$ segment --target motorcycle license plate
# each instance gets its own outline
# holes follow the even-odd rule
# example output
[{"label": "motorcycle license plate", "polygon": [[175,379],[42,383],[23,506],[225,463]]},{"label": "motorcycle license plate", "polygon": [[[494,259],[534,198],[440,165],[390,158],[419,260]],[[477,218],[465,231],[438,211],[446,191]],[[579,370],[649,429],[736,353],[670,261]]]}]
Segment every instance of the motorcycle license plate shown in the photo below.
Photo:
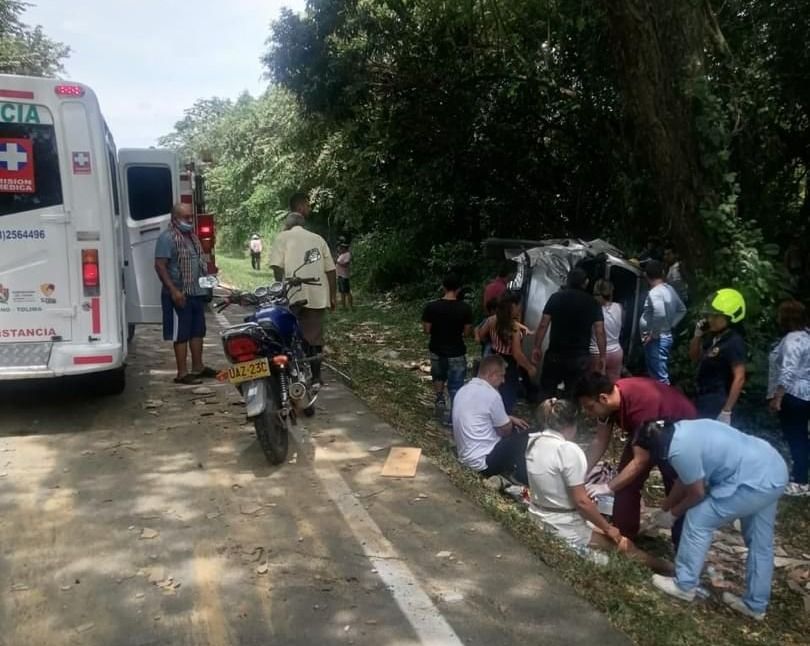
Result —
[{"label": "motorcycle license plate", "polygon": [[227,379],[232,384],[238,384],[247,381],[270,377],[270,371],[269,362],[267,358],[263,358],[235,364],[228,369]]}]

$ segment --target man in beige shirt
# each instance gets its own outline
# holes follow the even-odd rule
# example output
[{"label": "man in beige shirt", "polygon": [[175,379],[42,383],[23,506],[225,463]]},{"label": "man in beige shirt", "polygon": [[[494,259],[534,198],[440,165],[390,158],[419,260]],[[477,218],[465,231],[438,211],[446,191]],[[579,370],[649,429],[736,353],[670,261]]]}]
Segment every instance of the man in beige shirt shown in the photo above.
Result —
[{"label": "man in beige shirt", "polygon": [[[290,212],[285,222],[285,230],[277,236],[270,250],[269,263],[278,281],[296,271],[299,278],[317,278],[321,282],[317,285],[303,285],[291,294],[291,303],[306,300],[306,305],[300,309],[298,314],[303,336],[307,346],[306,350],[308,355],[320,355],[324,344],[323,337],[323,318],[327,308],[334,311],[336,304],[336,267],[326,241],[319,235],[303,228],[305,217],[298,212]],[[301,267],[307,252],[313,249],[320,251],[321,259],[314,263]],[[321,384],[321,361],[313,361],[312,366],[313,380]]]}]

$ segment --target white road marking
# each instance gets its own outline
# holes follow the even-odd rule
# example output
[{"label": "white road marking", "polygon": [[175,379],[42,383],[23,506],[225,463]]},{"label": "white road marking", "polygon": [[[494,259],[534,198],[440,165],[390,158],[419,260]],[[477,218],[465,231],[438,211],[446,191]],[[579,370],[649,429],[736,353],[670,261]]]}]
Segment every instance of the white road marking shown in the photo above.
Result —
[{"label": "white road marking", "polygon": [[328,495],[338,509],[371,563],[393,596],[399,607],[420,639],[421,644],[428,646],[461,646],[463,643],[435,606],[405,563],[400,558],[394,547],[383,535],[381,530],[354,496],[348,485],[336,469],[317,462],[317,448],[314,469],[324,485]]},{"label": "white road marking", "polygon": [[[358,501],[347,483],[337,470],[317,458],[322,449],[315,446],[314,470],[323,483],[327,494],[340,512],[371,564],[387,587],[403,614],[411,625],[423,646],[464,646],[462,641],[441,614],[393,546],[384,536],[379,527]],[[310,437],[305,438],[293,428],[291,432],[300,446],[305,442],[313,444]],[[223,313],[216,313],[217,321],[225,328],[231,324]]]}]

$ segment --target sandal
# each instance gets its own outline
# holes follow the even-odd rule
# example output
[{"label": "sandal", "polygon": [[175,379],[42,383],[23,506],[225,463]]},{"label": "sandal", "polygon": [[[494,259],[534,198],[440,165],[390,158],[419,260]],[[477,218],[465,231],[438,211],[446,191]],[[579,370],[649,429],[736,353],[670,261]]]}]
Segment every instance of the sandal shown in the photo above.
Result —
[{"label": "sandal", "polygon": [[177,384],[190,385],[197,385],[202,383],[201,379],[194,375],[188,373],[182,377],[178,377],[174,378],[173,382]]},{"label": "sandal", "polygon": [[192,373],[194,377],[202,379],[208,379],[215,378],[218,374],[218,372],[212,368],[206,366],[200,371],[196,373]]}]

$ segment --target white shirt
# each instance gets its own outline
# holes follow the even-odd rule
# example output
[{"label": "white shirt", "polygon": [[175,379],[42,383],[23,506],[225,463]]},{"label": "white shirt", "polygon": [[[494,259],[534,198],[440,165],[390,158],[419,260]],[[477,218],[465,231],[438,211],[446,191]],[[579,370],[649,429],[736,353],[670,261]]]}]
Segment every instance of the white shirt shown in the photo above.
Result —
[{"label": "white shirt", "polygon": [[683,318],[686,312],[686,307],[673,287],[666,283],[660,283],[650,289],[645,301],[640,319],[640,331],[642,338],[647,335],[657,338],[662,334],[670,334]]},{"label": "white shirt", "polygon": [[249,245],[250,251],[254,253],[262,253],[262,243],[261,239],[255,238],[250,240]]},{"label": "white shirt", "polygon": [[667,272],[666,278],[666,282],[674,288],[678,295],[684,303],[687,301],[688,291],[688,287],[680,267],[680,263],[679,261],[672,264]]},{"label": "white shirt", "polygon": [[783,387],[786,393],[804,401],[810,401],[810,330],[806,329],[791,332],[784,336],[771,352],[769,356],[769,375],[767,393],[767,398],[772,398],[779,386]]},{"label": "white shirt", "polygon": [[[602,307],[606,340],[606,352],[610,353],[619,351],[622,348],[619,341],[622,328],[623,311],[622,306],[618,303],[612,302]],[[599,353],[595,335],[592,335],[590,349],[590,353],[595,355]]]},{"label": "white shirt", "polygon": [[487,469],[486,458],[500,439],[495,429],[509,423],[510,419],[506,413],[500,393],[490,383],[478,378],[474,378],[460,389],[453,400],[452,412],[453,432],[460,462],[478,472]]},{"label": "white shirt", "polygon": [[568,491],[570,487],[584,484],[587,472],[587,459],[585,453],[576,443],[567,440],[559,433],[550,429],[530,436],[526,454],[528,481],[531,493],[531,504],[530,511],[539,515],[552,510],[568,511],[575,510],[576,506]]},{"label": "white shirt", "polygon": [[303,285],[299,290],[291,291],[290,298],[293,303],[306,299],[307,303],[306,307],[310,309],[325,309],[330,307],[330,290],[326,275],[327,272],[335,271],[335,263],[325,240],[318,234],[308,231],[299,225],[279,233],[272,245],[269,255],[269,265],[283,269],[286,277],[290,277],[303,263],[306,252],[312,249],[318,249],[321,253],[321,260],[301,268],[296,275],[301,278],[320,278],[320,285]]}]

